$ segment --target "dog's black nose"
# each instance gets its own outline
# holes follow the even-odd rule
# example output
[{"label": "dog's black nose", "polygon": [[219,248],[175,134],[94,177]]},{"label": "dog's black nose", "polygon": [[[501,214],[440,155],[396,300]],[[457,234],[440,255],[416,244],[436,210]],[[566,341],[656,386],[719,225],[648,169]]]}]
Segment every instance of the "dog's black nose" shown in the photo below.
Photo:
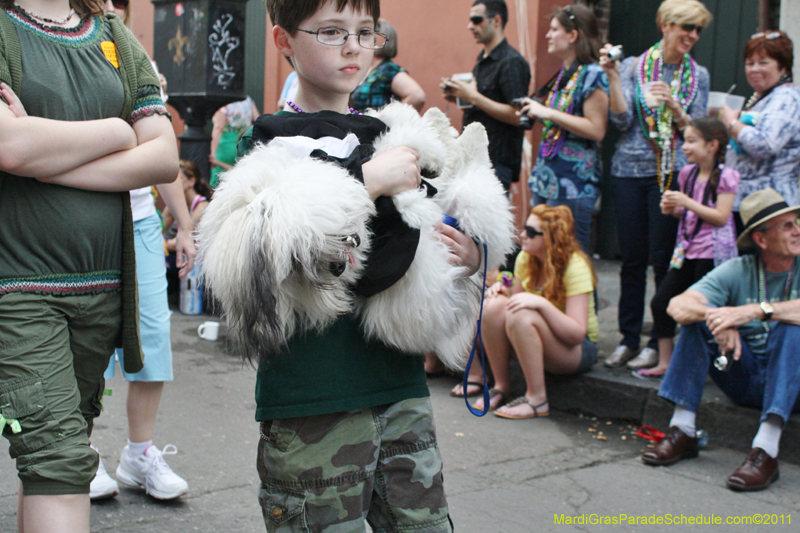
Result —
[{"label": "dog's black nose", "polygon": [[336,277],[340,276],[344,273],[346,266],[346,262],[330,262],[329,267],[330,273]]}]

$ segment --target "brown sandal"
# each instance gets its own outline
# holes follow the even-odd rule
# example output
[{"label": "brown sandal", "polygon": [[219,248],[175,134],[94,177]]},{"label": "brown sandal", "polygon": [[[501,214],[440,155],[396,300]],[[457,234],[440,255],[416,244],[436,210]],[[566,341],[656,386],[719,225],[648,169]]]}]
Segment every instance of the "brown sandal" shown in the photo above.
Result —
[{"label": "brown sandal", "polygon": [[547,413],[539,413],[538,409],[548,404],[547,400],[538,405],[532,404],[530,400],[524,396],[521,396],[506,404],[507,407],[514,407],[523,404],[523,403],[529,405],[533,410],[533,414],[523,415],[513,415],[495,411],[493,415],[508,419],[524,419],[541,417],[545,417],[549,416],[549,409]]},{"label": "brown sandal", "polygon": [[[468,381],[467,386],[467,392],[466,397],[472,397],[477,396],[482,394],[483,388],[483,382]],[[457,387],[450,391],[450,396],[460,398],[464,398],[464,393],[463,382],[457,385]],[[469,391],[470,386],[478,387],[478,390]]]},{"label": "brown sandal", "polygon": [[[493,411],[504,405],[508,404],[508,398],[505,392],[499,389],[495,388],[491,388],[488,392],[489,392],[489,407],[488,411]],[[492,401],[497,395],[501,397],[499,402],[492,408]],[[476,404],[472,404],[473,409],[480,411],[484,410],[483,406],[478,408]]]}]

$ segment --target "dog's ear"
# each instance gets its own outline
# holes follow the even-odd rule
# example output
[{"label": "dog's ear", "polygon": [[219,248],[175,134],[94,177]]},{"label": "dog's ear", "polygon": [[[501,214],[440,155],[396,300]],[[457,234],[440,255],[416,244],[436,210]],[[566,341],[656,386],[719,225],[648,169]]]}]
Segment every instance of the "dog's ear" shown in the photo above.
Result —
[{"label": "dog's ear", "polygon": [[226,313],[229,324],[229,336],[235,348],[246,359],[252,362],[267,354],[277,353],[285,344],[284,330],[278,314],[274,271],[265,251],[258,231],[252,231],[249,238],[248,253],[241,267],[242,274],[236,297],[227,299]]}]

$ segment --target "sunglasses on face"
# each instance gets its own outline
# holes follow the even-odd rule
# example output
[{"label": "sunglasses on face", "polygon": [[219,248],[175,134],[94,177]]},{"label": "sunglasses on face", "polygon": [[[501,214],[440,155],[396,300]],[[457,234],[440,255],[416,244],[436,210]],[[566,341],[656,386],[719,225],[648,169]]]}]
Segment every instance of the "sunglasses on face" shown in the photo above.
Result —
[{"label": "sunglasses on face", "polygon": [[526,237],[529,239],[533,239],[537,236],[542,235],[540,236],[544,236],[544,233],[535,229],[535,228],[526,225],[524,228],[525,229]]},{"label": "sunglasses on face", "polygon": [[699,36],[701,34],[703,30],[703,26],[702,25],[694,24],[681,24],[681,28],[688,33],[692,33],[696,29]]},{"label": "sunglasses on face", "polygon": [[129,0],[112,0],[112,3],[115,9],[122,10],[126,9],[127,8],[129,4]]},{"label": "sunglasses on face", "polygon": [[483,16],[471,16],[469,20],[472,24],[477,26],[478,25],[482,24],[484,20],[487,17]]}]

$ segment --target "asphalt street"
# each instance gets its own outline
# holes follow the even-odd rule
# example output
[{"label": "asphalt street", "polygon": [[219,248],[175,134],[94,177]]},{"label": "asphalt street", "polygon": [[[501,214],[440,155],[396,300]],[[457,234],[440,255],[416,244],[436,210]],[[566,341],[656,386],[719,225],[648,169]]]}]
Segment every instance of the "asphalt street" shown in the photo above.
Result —
[{"label": "asphalt street", "polygon": [[[634,435],[637,428],[626,421],[594,418],[553,409],[550,418],[514,421],[489,416],[479,419],[468,412],[462,400],[448,397],[455,378],[444,377],[430,380],[449,503],[456,532],[473,533],[497,532],[509,533],[589,531],[752,531],[753,525],[726,525],[725,520],[776,521],[778,525],[760,525],[758,531],[797,531],[800,524],[800,467],[782,462],[781,479],[767,491],[740,495],[725,489],[724,480],[743,461],[743,453],[718,446],[713,439],[698,459],[688,460],[668,468],[646,467],[638,458],[648,443]],[[175,381],[166,386],[154,439],[157,445],[176,444],[179,453],[165,458],[189,482],[189,493],[181,499],[165,503],[151,499],[140,492],[125,489],[114,499],[92,504],[92,531],[137,533],[208,532],[256,532],[265,530],[257,502],[258,481],[255,466],[258,427],[253,418],[255,371],[224,350],[224,337],[215,343],[198,338],[197,327],[209,316],[185,316],[176,311],[172,318]],[[96,422],[93,438],[112,476],[126,437],[125,384],[117,377],[108,383],[114,394],[105,400],[105,411]],[[5,453],[0,460],[0,531],[15,531],[17,482],[14,464]],[[721,519],[720,525],[686,525],[689,519]],[[641,525],[641,521],[656,522],[660,519],[673,525]],[[592,524],[612,520],[622,523],[615,525]]]}]

